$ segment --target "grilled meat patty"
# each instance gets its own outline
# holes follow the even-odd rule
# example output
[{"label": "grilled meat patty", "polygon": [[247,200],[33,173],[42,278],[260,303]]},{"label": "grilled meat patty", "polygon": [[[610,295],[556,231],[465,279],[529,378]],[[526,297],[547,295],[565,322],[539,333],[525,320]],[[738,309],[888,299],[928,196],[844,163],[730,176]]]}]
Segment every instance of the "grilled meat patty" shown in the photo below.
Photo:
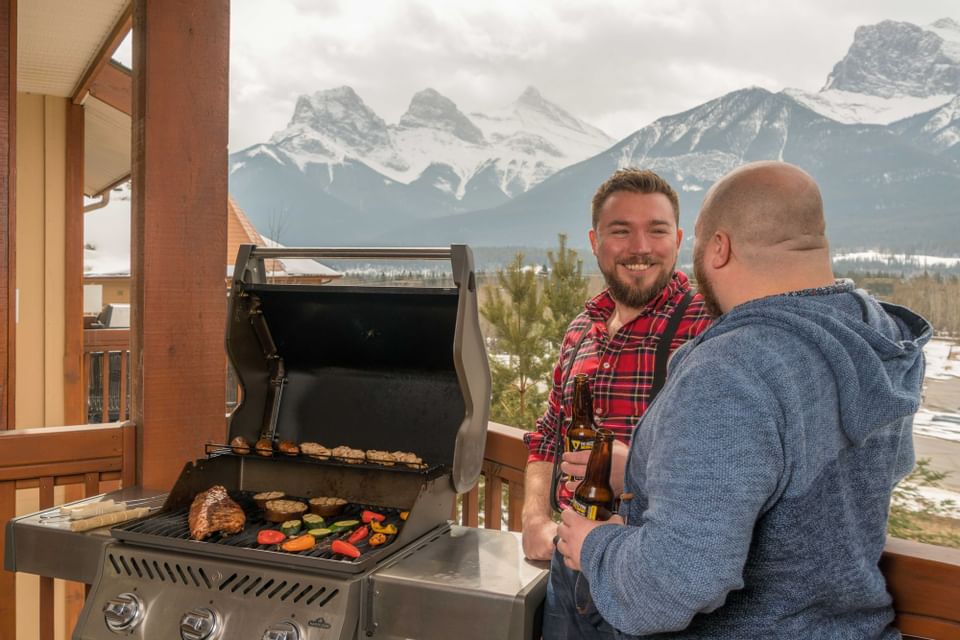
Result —
[{"label": "grilled meat patty", "polygon": [[226,533],[237,533],[243,530],[245,523],[245,515],[241,507],[229,497],[227,490],[221,485],[215,485],[209,489],[196,495],[190,508],[188,520],[191,537],[196,540],[202,540],[218,531]]}]

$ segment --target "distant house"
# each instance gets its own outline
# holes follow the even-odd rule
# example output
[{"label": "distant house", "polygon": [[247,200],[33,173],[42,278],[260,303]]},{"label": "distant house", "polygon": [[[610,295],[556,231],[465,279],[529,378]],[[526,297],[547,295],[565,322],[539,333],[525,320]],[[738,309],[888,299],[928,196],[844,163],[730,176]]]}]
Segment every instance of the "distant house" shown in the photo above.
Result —
[{"label": "distant house", "polygon": [[[341,273],[312,259],[272,259],[266,261],[267,276],[269,281],[279,283],[324,284],[342,277]],[[280,246],[275,242],[259,234],[246,215],[232,198],[228,198],[226,277],[231,277],[240,244],[255,244],[259,246]],[[101,305],[130,302],[130,288],[131,280],[129,266],[118,268],[113,264],[94,264],[92,269],[84,274],[84,285],[94,285],[99,287]]]}]

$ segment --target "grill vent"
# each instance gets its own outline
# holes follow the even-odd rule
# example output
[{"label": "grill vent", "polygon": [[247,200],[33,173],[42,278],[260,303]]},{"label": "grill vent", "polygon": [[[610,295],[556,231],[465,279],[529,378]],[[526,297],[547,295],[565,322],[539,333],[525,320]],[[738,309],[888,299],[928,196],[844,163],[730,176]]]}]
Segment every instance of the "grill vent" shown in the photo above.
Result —
[{"label": "grill vent", "polygon": [[210,589],[210,583],[202,568],[195,569],[189,565],[165,562],[162,565],[156,561],[150,561],[146,559],[114,553],[110,553],[107,557],[116,574],[154,581],[168,582],[190,586],[204,588],[203,584],[197,578],[198,573],[202,578],[206,588]]},{"label": "grill vent", "polygon": [[211,589],[257,599],[275,599],[299,603],[303,600],[308,605],[324,607],[339,594],[339,589],[330,590],[322,586],[297,582],[292,584],[285,580],[278,581],[267,576],[251,574],[233,573],[227,576],[215,586],[203,568],[174,562],[160,562],[118,553],[108,553],[108,561],[118,575],[153,581],[166,582],[204,589]]}]

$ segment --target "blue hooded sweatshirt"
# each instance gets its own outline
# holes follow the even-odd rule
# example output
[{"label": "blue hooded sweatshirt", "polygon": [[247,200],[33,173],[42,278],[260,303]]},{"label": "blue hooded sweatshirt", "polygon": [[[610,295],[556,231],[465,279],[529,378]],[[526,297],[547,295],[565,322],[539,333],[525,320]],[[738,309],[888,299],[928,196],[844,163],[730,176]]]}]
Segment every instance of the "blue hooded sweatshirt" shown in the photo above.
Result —
[{"label": "blue hooded sweatshirt", "polygon": [[674,355],[667,384],[638,425],[627,464],[624,490],[635,495],[619,509],[628,526],[599,526],[585,538],[580,559],[596,605],[607,622],[624,634],[676,639],[887,639],[901,636],[890,624],[895,616],[878,563],[883,549],[889,502],[894,485],[913,467],[912,416],[919,407],[924,365],[922,348],[932,333],[928,322],[904,308],[878,302],[847,282],[833,287],[759,299],[737,306]]}]

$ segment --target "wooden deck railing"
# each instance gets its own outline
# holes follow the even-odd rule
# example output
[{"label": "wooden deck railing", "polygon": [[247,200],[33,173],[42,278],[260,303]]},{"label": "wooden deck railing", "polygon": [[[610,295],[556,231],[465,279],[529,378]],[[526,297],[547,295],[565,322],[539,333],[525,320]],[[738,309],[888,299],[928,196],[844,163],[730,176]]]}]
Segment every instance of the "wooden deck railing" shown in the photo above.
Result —
[{"label": "wooden deck railing", "polygon": [[[15,516],[17,491],[39,491],[39,508],[54,507],[54,487],[64,485],[78,488],[79,492],[63,499],[75,499],[100,492],[104,483],[119,481],[126,485],[133,484],[135,476],[135,431],[131,423],[0,432],[0,525]],[[960,551],[890,538],[881,563],[898,615],[897,624],[906,636],[939,640],[960,640]],[[520,530],[520,512],[523,499],[523,471],[527,453],[522,441],[523,430],[490,422],[483,471],[483,485],[462,496],[460,520],[465,525],[500,529],[504,524],[512,531]],[[53,579],[40,578],[40,640],[52,640],[54,627]],[[16,598],[0,597],[0,638],[15,638]],[[71,629],[82,605],[82,587],[74,587],[74,595],[65,612],[66,629]],[[16,593],[14,575],[0,571],[0,594]],[[4,530],[0,526],[0,547],[3,543]]]},{"label": "wooden deck railing", "polygon": [[90,423],[104,423],[129,419],[128,393],[130,329],[85,329],[84,334],[84,351],[82,388],[84,389],[84,414]]},{"label": "wooden deck railing", "polygon": [[[0,431],[0,550],[5,546],[5,523],[17,515],[17,499],[39,493],[39,509],[47,509],[59,503],[97,494],[121,485],[130,486],[135,483],[135,430],[132,423],[104,424]],[[0,569],[0,638],[16,638],[16,575]],[[41,640],[53,640],[55,627],[54,609],[54,579],[40,578],[38,626]],[[64,629],[72,629],[83,604],[84,586],[68,582],[65,592]],[[55,500],[55,487],[65,487],[62,500]]]},{"label": "wooden deck railing", "polygon": [[[934,640],[960,640],[960,550],[889,538],[881,563],[897,613],[896,623],[906,638],[922,638]],[[477,488],[461,497],[461,523],[466,526],[477,526],[480,521],[488,528],[501,528],[503,521],[500,489],[506,485],[508,496],[505,501],[509,505],[506,523],[510,530],[520,531],[520,511],[523,499],[523,471],[528,452],[522,441],[523,430],[490,422],[483,470],[483,488]],[[481,490],[484,496],[482,512],[480,506]]]}]

